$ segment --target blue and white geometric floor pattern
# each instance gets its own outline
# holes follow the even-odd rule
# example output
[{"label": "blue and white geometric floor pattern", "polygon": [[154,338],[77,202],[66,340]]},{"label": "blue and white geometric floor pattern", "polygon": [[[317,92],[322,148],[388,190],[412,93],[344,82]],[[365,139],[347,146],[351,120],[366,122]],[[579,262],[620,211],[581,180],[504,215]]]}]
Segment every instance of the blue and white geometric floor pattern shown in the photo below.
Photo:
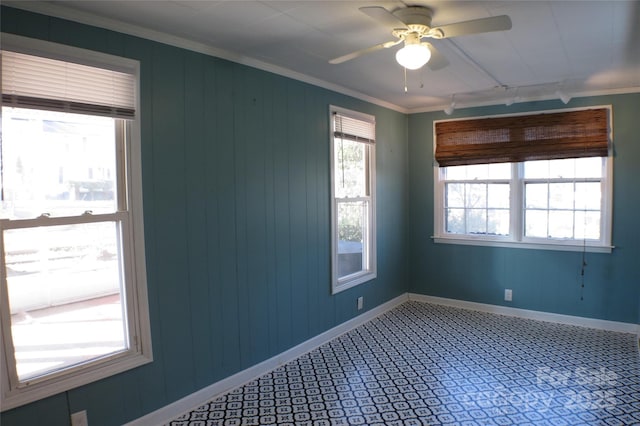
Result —
[{"label": "blue and white geometric floor pattern", "polygon": [[172,421],[171,426],[308,425],[318,426],[356,425],[640,425],[640,366],[637,335],[530,320],[418,302],[407,302],[304,355]]}]

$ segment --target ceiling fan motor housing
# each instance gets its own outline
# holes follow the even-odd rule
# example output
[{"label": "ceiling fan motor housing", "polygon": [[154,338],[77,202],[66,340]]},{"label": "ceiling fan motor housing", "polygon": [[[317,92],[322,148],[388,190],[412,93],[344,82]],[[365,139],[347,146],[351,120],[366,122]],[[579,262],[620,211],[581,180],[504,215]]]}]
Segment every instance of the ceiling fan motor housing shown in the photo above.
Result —
[{"label": "ceiling fan motor housing", "polygon": [[406,28],[396,29],[393,31],[393,35],[406,41],[412,33],[417,35],[418,39],[425,37],[439,39],[444,37],[444,33],[438,28],[432,28],[431,25],[433,13],[433,10],[427,7],[417,6],[411,6],[413,7],[402,8],[393,12],[393,15],[406,24]]},{"label": "ceiling fan motor housing", "polygon": [[412,26],[424,28],[425,26],[427,31],[431,28],[431,24],[433,15],[433,10],[427,7],[417,6],[410,6],[412,7],[401,8],[394,11],[393,15],[406,24],[408,28],[413,30]]}]

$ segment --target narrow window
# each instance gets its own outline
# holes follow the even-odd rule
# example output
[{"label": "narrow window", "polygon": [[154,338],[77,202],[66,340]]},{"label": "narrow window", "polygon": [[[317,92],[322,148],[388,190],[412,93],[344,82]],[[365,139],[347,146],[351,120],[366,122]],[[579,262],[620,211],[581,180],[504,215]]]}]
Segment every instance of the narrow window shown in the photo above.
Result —
[{"label": "narrow window", "polygon": [[331,112],[332,140],[331,144],[332,194],[332,283],[333,294],[376,277],[375,222],[375,122],[374,117],[332,107]]},{"label": "narrow window", "polygon": [[[0,209],[1,290],[3,354],[2,409],[9,409],[125,370],[150,361],[151,352],[146,289],[140,189],[139,139],[135,132],[136,65],[125,60],[119,61],[108,58],[102,66],[87,65],[71,61],[70,57],[84,57],[85,53],[56,45],[29,41],[44,50],[42,56],[20,53],[20,41],[14,50],[5,45],[2,54],[2,137],[0,149],[2,198]],[[65,60],[53,59],[58,51]]]}]

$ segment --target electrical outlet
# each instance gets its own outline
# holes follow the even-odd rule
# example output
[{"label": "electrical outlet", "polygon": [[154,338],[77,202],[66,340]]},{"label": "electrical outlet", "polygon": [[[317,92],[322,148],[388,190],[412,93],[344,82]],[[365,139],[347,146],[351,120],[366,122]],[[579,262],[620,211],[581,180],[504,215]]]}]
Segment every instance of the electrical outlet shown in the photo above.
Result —
[{"label": "electrical outlet", "polygon": [[505,292],[504,297],[505,301],[512,301],[512,289],[505,289]]},{"label": "electrical outlet", "polygon": [[357,300],[357,308],[358,310],[362,310],[363,308],[363,296],[359,296]]},{"label": "electrical outlet", "polygon": [[71,415],[71,426],[88,426],[87,410],[84,410],[79,412],[73,413]]}]

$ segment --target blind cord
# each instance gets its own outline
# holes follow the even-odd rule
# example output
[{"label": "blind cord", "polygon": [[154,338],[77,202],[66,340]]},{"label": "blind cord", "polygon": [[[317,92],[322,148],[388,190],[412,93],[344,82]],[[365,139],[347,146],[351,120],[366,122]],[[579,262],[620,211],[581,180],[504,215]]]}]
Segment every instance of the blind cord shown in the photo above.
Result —
[{"label": "blind cord", "polygon": [[338,117],[340,121],[340,134],[341,132],[340,145],[341,168],[342,186],[344,189],[345,185],[345,180],[344,159],[344,133],[343,129],[342,116],[338,114]]},{"label": "blind cord", "polygon": [[583,241],[582,261],[581,266],[581,289],[580,300],[582,301],[584,300],[585,276],[585,270],[587,265],[586,258],[586,235]]}]

